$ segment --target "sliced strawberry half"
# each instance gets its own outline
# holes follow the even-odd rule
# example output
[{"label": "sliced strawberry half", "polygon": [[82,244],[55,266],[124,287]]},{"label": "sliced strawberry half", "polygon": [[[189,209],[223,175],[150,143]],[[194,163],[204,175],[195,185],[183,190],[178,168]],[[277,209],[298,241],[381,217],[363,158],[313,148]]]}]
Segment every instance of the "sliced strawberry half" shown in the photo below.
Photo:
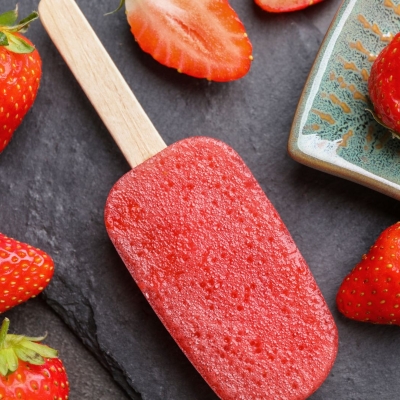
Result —
[{"label": "sliced strawberry half", "polygon": [[299,10],[320,2],[323,0],[255,0],[256,4],[266,11],[271,12],[277,13],[284,12],[290,12]]},{"label": "sliced strawberry half", "polygon": [[140,46],[144,51],[151,54],[156,60],[165,65],[176,69],[180,72],[199,78],[205,78],[216,81],[228,81],[241,78],[249,71],[252,58],[252,47],[242,22],[226,0],[125,0],[128,21],[132,32]]}]

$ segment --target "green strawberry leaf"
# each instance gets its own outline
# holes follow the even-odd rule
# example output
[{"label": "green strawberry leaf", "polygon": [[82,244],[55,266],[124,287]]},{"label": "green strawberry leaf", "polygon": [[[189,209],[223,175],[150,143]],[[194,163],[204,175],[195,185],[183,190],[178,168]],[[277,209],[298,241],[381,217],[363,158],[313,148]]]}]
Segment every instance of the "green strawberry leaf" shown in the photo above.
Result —
[{"label": "green strawberry leaf", "polygon": [[41,356],[47,358],[53,358],[57,357],[57,351],[47,346],[38,343],[32,342],[28,340],[25,340],[20,344],[21,348],[26,349],[32,350]]},{"label": "green strawberry leaf", "polygon": [[34,342],[40,342],[46,339],[47,335],[46,335],[39,337],[30,337],[22,335],[8,334],[7,335],[7,340],[8,344],[16,345],[20,343],[24,340],[28,340]]},{"label": "green strawberry leaf", "polygon": [[42,356],[35,351],[31,349],[28,349],[20,347],[15,347],[14,349],[15,353],[20,360],[27,362],[34,365],[43,365],[45,361],[44,360]]},{"label": "green strawberry leaf", "polygon": [[30,45],[30,44],[20,37],[10,34],[6,35],[9,43],[7,47],[8,50],[15,53],[22,54],[27,54],[33,52],[35,49],[35,47]]},{"label": "green strawberry leaf", "polygon": [[7,34],[6,36],[3,32],[0,32],[0,46],[7,46],[9,43],[7,38]]},{"label": "green strawberry leaf", "polygon": [[8,372],[8,368],[7,361],[5,354],[4,355],[3,351],[0,351],[0,375],[5,376],[6,376]]},{"label": "green strawberry leaf", "polygon": [[2,351],[6,360],[6,364],[8,368],[8,370],[12,372],[16,370],[18,367],[18,359],[13,349],[4,349]]},{"label": "green strawberry leaf", "polygon": [[28,28],[31,22],[37,19],[39,16],[38,12],[34,11],[27,17],[18,22],[18,24],[14,26],[11,27],[10,32],[18,32],[25,33]]},{"label": "green strawberry leaf", "polygon": [[[22,336],[23,340],[27,340],[33,342],[40,342],[46,339],[47,335],[47,334],[40,337],[34,337]],[[9,336],[11,336],[10,334]]]},{"label": "green strawberry leaf", "polygon": [[0,14],[0,26],[5,26],[9,27],[14,25],[16,23],[18,16],[18,6],[13,10],[11,10],[4,13]]}]

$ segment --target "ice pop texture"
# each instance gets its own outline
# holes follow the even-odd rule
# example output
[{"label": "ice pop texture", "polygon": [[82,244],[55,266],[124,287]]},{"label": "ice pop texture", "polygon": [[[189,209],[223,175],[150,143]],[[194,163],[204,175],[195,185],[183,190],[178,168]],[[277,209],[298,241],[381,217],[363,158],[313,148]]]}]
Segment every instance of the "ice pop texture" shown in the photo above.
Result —
[{"label": "ice pop texture", "polygon": [[309,269],[282,221],[251,173],[236,152],[223,143],[210,138],[196,137],[172,145],[121,178],[112,189],[108,198],[105,213],[106,228],[111,239],[131,274],[161,320],[183,351],[207,382],[220,397],[227,400],[275,399],[304,399],[316,390],[328,375],[336,356],[338,339],[335,323]]}]

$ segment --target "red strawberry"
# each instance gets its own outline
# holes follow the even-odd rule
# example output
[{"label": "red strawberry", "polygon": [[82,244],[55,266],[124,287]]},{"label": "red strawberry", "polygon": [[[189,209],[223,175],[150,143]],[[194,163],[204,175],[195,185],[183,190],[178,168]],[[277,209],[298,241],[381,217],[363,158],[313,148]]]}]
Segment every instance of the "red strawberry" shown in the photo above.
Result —
[{"label": "red strawberry", "polygon": [[34,338],[17,335],[7,334],[10,321],[6,318],[3,322],[0,332],[0,399],[7,400],[67,400],[69,392],[69,385],[65,369],[62,362],[57,356],[57,351],[39,343],[45,337]]},{"label": "red strawberry", "polygon": [[48,284],[54,273],[54,264],[52,258],[44,252],[29,245],[9,238],[0,233],[0,313],[5,311],[39,294]]},{"label": "red strawberry", "polygon": [[180,72],[199,78],[205,78],[216,81],[229,81],[243,77],[249,70],[252,58],[252,46],[247,36],[244,26],[235,12],[230,6],[227,0],[121,0],[120,8],[125,1],[128,20],[132,32],[143,51],[150,53],[156,60],[165,65],[176,69]]},{"label": "red strawberry", "polygon": [[296,11],[307,7],[320,2],[323,0],[255,0],[256,4],[266,11],[275,13],[288,12]]},{"label": "red strawberry", "polygon": [[362,259],[345,279],[339,289],[337,296],[337,304],[340,311],[346,316],[352,319],[380,324],[391,324],[400,325],[400,221],[384,230],[366,255],[363,255]]},{"label": "red strawberry", "polygon": [[374,62],[371,69],[368,85],[369,96],[374,108],[374,116],[377,121],[391,130],[394,136],[400,137],[400,33],[398,33],[388,45],[383,49]]},{"label": "red strawberry", "polygon": [[27,18],[17,23],[18,8],[0,15],[0,152],[6,147],[15,131],[34,102],[39,86],[41,75],[41,60],[39,54],[30,41],[20,34],[25,31],[30,22],[38,17],[38,13],[33,13]]}]

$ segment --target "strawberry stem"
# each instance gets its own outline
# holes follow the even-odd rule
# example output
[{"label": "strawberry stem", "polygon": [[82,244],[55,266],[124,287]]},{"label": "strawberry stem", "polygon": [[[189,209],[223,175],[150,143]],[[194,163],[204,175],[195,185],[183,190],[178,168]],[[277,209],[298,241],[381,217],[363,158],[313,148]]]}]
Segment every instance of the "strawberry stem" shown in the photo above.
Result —
[{"label": "strawberry stem", "polygon": [[0,331],[0,349],[2,349],[4,348],[7,335],[10,323],[10,320],[7,318],[5,318],[2,323]]}]

